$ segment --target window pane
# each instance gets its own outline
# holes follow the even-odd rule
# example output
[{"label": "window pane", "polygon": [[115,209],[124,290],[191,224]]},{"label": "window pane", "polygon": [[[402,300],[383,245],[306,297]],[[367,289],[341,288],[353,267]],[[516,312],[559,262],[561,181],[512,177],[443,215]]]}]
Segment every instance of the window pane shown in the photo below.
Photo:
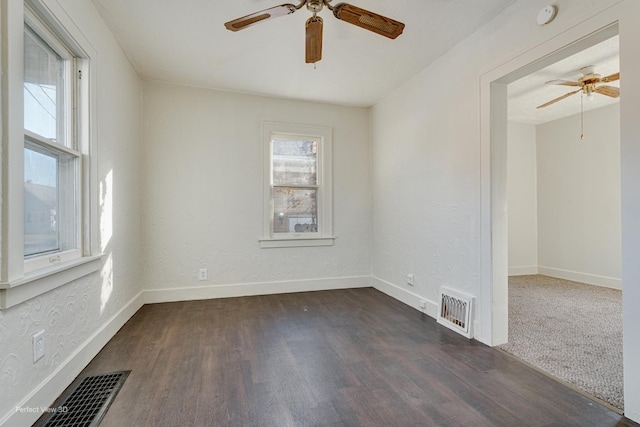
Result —
[{"label": "window pane", "polygon": [[313,189],[305,189],[282,187],[276,187],[274,190],[274,210],[273,233],[294,233],[317,232],[317,190]]},{"label": "window pane", "polygon": [[63,119],[60,112],[63,107],[63,92],[62,81],[64,61],[40,39],[25,28],[24,41],[24,128],[46,138],[59,142],[63,141],[62,128]]},{"label": "window pane", "polygon": [[25,147],[24,154],[24,171],[25,175],[24,186],[24,252],[25,256],[52,251],[59,249],[58,218],[59,209],[58,190],[58,159],[54,156],[41,153]]},{"label": "window pane", "polygon": [[42,146],[36,142],[26,140],[24,151],[24,256],[30,256],[55,251],[63,251],[79,248],[77,224],[78,212],[77,204],[78,198],[76,187],[78,166],[78,158],[64,152],[59,152],[50,148]]},{"label": "window pane", "polygon": [[317,141],[292,140],[275,138],[272,140],[273,148],[273,155],[272,159],[273,171],[273,185],[317,185]]}]

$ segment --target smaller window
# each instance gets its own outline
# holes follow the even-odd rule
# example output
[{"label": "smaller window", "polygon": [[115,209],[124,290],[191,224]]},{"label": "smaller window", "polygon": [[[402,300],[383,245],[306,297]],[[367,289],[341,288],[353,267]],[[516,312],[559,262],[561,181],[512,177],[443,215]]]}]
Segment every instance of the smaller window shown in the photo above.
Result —
[{"label": "smaller window", "polygon": [[331,209],[331,128],[268,123],[263,123],[263,134],[265,149],[265,216],[264,235],[261,241],[263,247],[310,246],[324,246],[333,244]]},{"label": "smaller window", "polygon": [[274,216],[273,221],[273,233],[318,233],[318,150],[319,140],[311,138],[299,138],[283,135],[272,136],[271,146],[272,152],[271,164],[272,174],[272,192]]}]

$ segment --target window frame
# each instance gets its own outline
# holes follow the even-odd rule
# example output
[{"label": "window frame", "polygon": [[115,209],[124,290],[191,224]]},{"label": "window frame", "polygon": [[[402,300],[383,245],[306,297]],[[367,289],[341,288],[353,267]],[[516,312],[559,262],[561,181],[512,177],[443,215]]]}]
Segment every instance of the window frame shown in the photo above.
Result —
[{"label": "window frame", "polygon": [[[263,175],[263,236],[259,240],[261,248],[328,246],[333,245],[335,237],[333,236],[332,179],[332,128],[328,126],[309,125],[271,122],[264,121],[262,125]],[[315,140],[317,144],[317,185],[291,185],[281,184],[273,185],[273,141],[275,137],[283,138]],[[274,232],[274,206],[273,197],[275,187],[283,187],[316,188],[317,232],[296,232],[290,233]]]},{"label": "window frame", "polygon": [[[62,171],[58,163],[58,183],[70,180],[69,187],[65,190],[73,192],[73,205],[65,210],[73,212],[74,220],[72,221],[73,229],[66,229],[65,232],[71,233],[72,237],[61,240],[74,240],[73,248],[65,249],[57,249],[36,254],[24,255],[24,269],[25,273],[47,267],[51,265],[66,262],[82,256],[82,238],[81,216],[82,192],[80,188],[81,181],[82,159],[81,153],[74,150],[49,141],[32,132],[25,130],[24,146],[35,146],[31,150],[72,158],[75,164],[71,167],[62,167],[67,170]],[[64,191],[61,187],[55,187],[58,192]],[[60,177],[63,173],[67,177]],[[68,201],[62,201],[61,203],[68,203]]]},{"label": "window frame", "polygon": [[[81,210],[83,195],[81,188],[82,155],[76,148],[80,145],[77,136],[76,128],[80,125],[77,112],[83,107],[78,101],[82,87],[76,76],[79,70],[77,58],[72,51],[43,21],[33,10],[26,6],[24,16],[24,32],[30,34],[31,38],[45,49],[54,52],[63,62],[62,67],[62,92],[59,97],[58,101],[62,101],[62,105],[56,104],[56,140],[51,139],[25,128],[24,133],[24,146],[32,145],[38,147],[40,151],[74,159],[73,170],[63,171],[66,176],[64,190],[61,186],[63,180],[58,176],[58,184],[56,188],[59,193],[63,191],[73,194],[73,206],[65,211],[72,214],[74,218],[71,222],[72,229],[65,229],[65,233],[71,233],[73,238],[65,240],[75,240],[69,249],[58,249],[37,254],[24,255],[24,272],[27,273],[74,260],[82,256],[82,236],[84,232],[82,225]],[[67,203],[63,200],[59,203]]]},{"label": "window frame", "polygon": [[[2,255],[0,266],[0,309],[6,309],[43,294],[99,270],[102,266],[102,255],[98,243],[98,187],[95,116],[96,112],[96,70],[92,63],[97,56],[95,50],[75,24],[58,3],[44,0],[26,0],[22,2],[7,2],[2,5],[3,22],[8,24],[2,26],[2,68],[3,92],[1,108],[5,113],[2,118],[2,178],[3,182],[1,214],[3,219],[1,231],[0,248]],[[45,139],[44,143],[61,152],[77,157],[79,163],[75,166],[77,199],[74,206],[78,213],[76,226],[80,229],[77,235],[77,249],[71,253],[57,252],[43,256],[40,264],[24,257],[24,154],[25,142],[24,115],[24,48],[25,24],[29,27],[55,51],[60,55],[59,46],[64,46],[73,56],[74,67],[69,84],[73,87],[69,101],[76,118],[76,123],[68,124],[69,114],[64,117],[66,129],[64,145]],[[69,146],[69,138],[76,142]],[[38,144],[42,142],[37,136]]]}]

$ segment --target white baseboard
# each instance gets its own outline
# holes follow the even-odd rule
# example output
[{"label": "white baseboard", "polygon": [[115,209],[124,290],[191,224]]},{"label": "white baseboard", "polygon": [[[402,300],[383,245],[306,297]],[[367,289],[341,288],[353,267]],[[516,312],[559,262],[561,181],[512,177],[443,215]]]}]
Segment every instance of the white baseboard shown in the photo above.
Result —
[{"label": "white baseboard", "polygon": [[508,268],[508,275],[510,276],[533,275],[539,274],[539,270],[538,266],[514,266]]},{"label": "white baseboard", "polygon": [[371,275],[348,277],[313,279],[270,282],[248,283],[177,288],[163,289],[148,289],[144,291],[144,304],[194,300],[237,297],[313,291],[339,289],[371,287],[372,283]]},{"label": "white baseboard", "polygon": [[539,266],[538,269],[539,274],[583,283],[622,290],[622,281],[621,279],[589,274],[554,268]]},{"label": "white baseboard", "polygon": [[[381,279],[373,276],[371,282],[374,288],[414,308],[419,311],[423,312],[429,316],[435,318],[437,317],[438,304],[423,297],[413,292]],[[419,305],[420,300],[426,300],[426,308],[422,309]]]},{"label": "white baseboard", "polygon": [[[47,408],[66,389],[106,344],[118,331],[143,305],[143,294],[139,293],[107,321],[83,343],[27,396],[16,406],[20,408]],[[24,411],[12,410],[0,419],[0,426],[30,426],[42,415],[41,411]]]}]

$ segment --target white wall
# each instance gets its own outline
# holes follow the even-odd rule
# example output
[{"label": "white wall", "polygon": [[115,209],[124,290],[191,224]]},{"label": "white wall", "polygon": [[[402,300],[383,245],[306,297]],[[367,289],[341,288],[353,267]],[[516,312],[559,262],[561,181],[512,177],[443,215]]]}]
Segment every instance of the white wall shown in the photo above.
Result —
[{"label": "white wall", "polygon": [[538,240],[536,162],[536,129],[535,125],[516,123],[508,123],[508,150],[507,173],[508,203],[508,249],[509,275],[538,274]]},{"label": "white wall", "polygon": [[580,114],[537,126],[538,196],[538,241],[540,273],[598,285],[621,288],[621,204],[620,169],[620,104],[609,106],[584,113],[584,140],[580,140]]},{"label": "white wall", "polygon": [[[41,414],[36,412],[22,413],[16,411],[16,407],[46,407],[59,395],[107,341],[141,304],[140,205],[140,81],[90,1],[58,0],[58,2],[99,54],[91,63],[97,68],[97,113],[98,175],[100,190],[100,238],[105,257],[102,271],[71,283],[19,305],[0,311],[0,425],[15,426],[31,425]],[[31,336],[43,328],[46,332],[46,356],[33,364]],[[11,248],[19,252],[23,248]]]},{"label": "white wall", "polygon": [[[144,244],[146,301],[165,301],[370,285],[371,186],[370,181],[370,109],[344,107],[261,97],[157,83],[144,84]],[[333,130],[333,204],[335,244],[327,247],[283,248],[261,249],[258,239],[262,236],[263,192],[261,121],[269,121],[331,126]],[[208,268],[208,281],[197,281],[198,268]]]},{"label": "white wall", "polygon": [[[430,302],[427,312],[434,314],[439,285],[447,285],[480,298],[481,254],[481,165],[479,109],[480,78],[483,74],[547,40],[617,1],[613,0],[585,4],[567,0],[556,2],[560,11],[553,24],[541,27],[535,23],[536,14],[547,3],[538,0],[516,2],[487,25],[434,62],[417,76],[392,93],[373,108],[373,228],[374,232],[373,271],[380,288],[417,308],[419,297]],[[406,273],[416,273],[416,287],[410,287],[404,283]],[[476,311],[476,322],[480,321],[480,312]]]},{"label": "white wall", "polygon": [[[602,14],[604,25],[620,19],[621,74],[634,75],[640,66],[637,50],[638,30],[633,18],[639,12],[636,0],[579,2],[571,0],[556,0],[559,12],[553,23],[539,28],[535,22],[536,14],[549,2],[521,0],[433,63],[418,75],[374,106],[372,123],[373,167],[373,241],[372,268],[376,287],[415,307],[420,297],[429,301],[428,312],[434,315],[438,286],[447,285],[479,297],[478,309],[475,313],[476,338],[492,344],[495,331],[494,319],[505,319],[504,315],[495,316],[487,309],[500,300],[500,309],[506,315],[506,290],[494,290],[492,279],[500,271],[492,271],[492,209],[507,208],[491,202],[491,145],[481,144],[491,132],[479,117],[490,117],[491,103],[480,97],[482,76],[517,58],[540,59],[524,54],[553,39],[562,39],[569,33],[595,31],[592,18]],[[637,224],[640,194],[637,190],[637,170],[629,160],[623,160],[623,181],[622,216],[627,219],[628,237],[622,239],[629,258],[623,257],[623,279],[629,288],[640,280],[637,256],[640,251],[640,235]],[[639,292],[625,289],[625,361],[640,359],[640,338],[632,322],[640,323],[640,315],[629,310],[633,305],[626,298],[633,298],[637,306]],[[633,144],[640,134],[631,111],[638,111],[636,98],[627,96],[628,117],[622,120],[622,147],[629,157],[640,164],[640,153]],[[625,365],[625,409],[632,419],[640,419],[639,369]],[[416,287],[409,287],[404,280],[406,273],[416,273]]]}]

